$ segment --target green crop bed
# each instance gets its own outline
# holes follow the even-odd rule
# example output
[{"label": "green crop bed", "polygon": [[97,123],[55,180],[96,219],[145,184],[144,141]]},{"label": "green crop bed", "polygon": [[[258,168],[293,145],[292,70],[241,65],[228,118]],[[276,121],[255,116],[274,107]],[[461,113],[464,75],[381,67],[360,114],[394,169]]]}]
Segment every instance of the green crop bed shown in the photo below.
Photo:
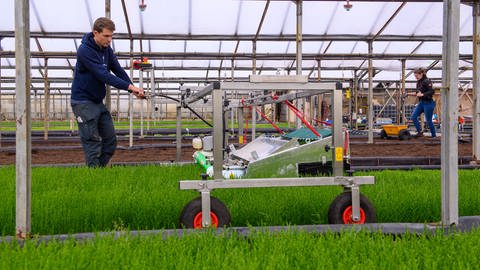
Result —
[{"label": "green crop bed", "polygon": [[[156,166],[116,167],[103,169],[73,168],[33,168],[32,173],[32,233],[37,234],[55,234],[100,231],[123,229],[137,230],[171,228],[177,228],[181,210],[189,201],[198,196],[197,191],[179,191],[178,180],[199,179],[201,169],[193,164],[181,166]],[[241,226],[305,224],[323,224],[327,222],[328,207],[335,197],[343,191],[340,187],[298,187],[294,188],[272,188],[216,190],[212,194],[223,201],[230,210],[232,218],[232,226]],[[441,202],[440,171],[386,171],[361,174],[375,176],[377,184],[361,186],[361,192],[367,196],[377,208],[377,222],[432,222],[440,220]],[[14,234],[15,190],[15,167],[5,167],[0,169],[0,197],[2,201],[0,208],[0,235],[10,235]],[[459,201],[460,215],[480,215],[480,198],[477,193],[480,188],[480,170],[475,170],[460,171]]]},{"label": "green crop bed", "polygon": [[357,232],[347,231],[340,234],[327,234],[323,235],[301,232],[291,230],[274,234],[266,232],[254,233],[246,238],[238,235],[228,236],[222,235],[218,236],[209,232],[188,235],[182,238],[174,237],[163,239],[159,236],[137,237],[121,237],[117,239],[111,237],[99,238],[83,242],[70,241],[42,243],[38,247],[34,241],[28,241],[22,249],[17,243],[9,244],[0,244],[0,269],[7,269],[477,269],[480,264],[480,230],[462,234],[425,236],[406,235],[398,237],[376,233]]},{"label": "green crop bed", "polygon": [[[86,241],[45,242],[27,241],[22,248],[17,242],[0,244],[0,269],[370,269],[476,269],[480,262],[480,231],[446,235],[442,234],[417,236],[408,234],[398,237],[376,233],[345,231],[339,234],[318,234],[294,231],[276,232],[257,232],[247,237],[236,235],[217,235],[207,230],[201,233],[163,239],[160,235],[136,237],[126,236],[114,239],[113,235]],[[200,169],[193,165],[178,166],[156,166],[118,167],[103,169],[73,168],[34,168],[32,172],[32,230],[34,234],[54,234],[99,231],[176,228],[181,210],[187,202],[197,196],[196,191],[178,191],[178,179],[199,179]],[[342,190],[338,187],[306,187],[302,188],[289,188],[218,190],[213,194],[224,201],[231,211],[233,226],[312,224],[325,223],[328,205]],[[376,205],[378,222],[430,222],[440,220],[440,171],[389,171],[362,173],[376,176],[377,184],[369,186],[362,186],[361,191]],[[2,235],[12,235],[14,231],[15,171],[13,167],[0,168],[0,199],[0,223]],[[460,171],[460,215],[480,215],[480,209],[480,170]]]}]

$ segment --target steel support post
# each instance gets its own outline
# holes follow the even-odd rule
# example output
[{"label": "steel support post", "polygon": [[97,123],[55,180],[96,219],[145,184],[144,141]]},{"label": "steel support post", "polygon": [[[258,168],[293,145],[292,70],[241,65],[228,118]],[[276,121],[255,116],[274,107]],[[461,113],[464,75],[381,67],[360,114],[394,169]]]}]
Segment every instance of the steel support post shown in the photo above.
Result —
[{"label": "steel support post", "polygon": [[354,104],[355,120],[355,124],[354,122],[355,129],[359,130],[358,129],[358,120],[357,122],[358,114],[358,77],[357,70],[355,70],[354,75],[354,81],[353,85],[354,90],[353,94],[354,100]]},{"label": "steel support post", "polygon": [[16,176],[16,237],[23,239],[28,238],[31,230],[31,127],[30,88],[31,84],[30,65],[30,39],[29,0],[19,0],[15,2],[15,55],[16,77]]},{"label": "steel support post", "polygon": [[231,134],[229,135],[233,137],[235,134],[235,126],[234,128],[235,120],[234,109],[232,109],[234,108],[230,109],[230,121],[231,125],[230,132]]},{"label": "steel support post", "polygon": [[[111,112],[111,86],[107,84],[106,87],[105,105],[108,111]],[[105,17],[107,18],[111,18],[111,0],[105,0]]]},{"label": "steel support post", "polygon": [[209,227],[211,224],[211,219],[210,215],[211,209],[211,202],[210,191],[201,191],[202,212],[202,227]]},{"label": "steel support post", "polygon": [[252,61],[252,74],[256,75],[256,42],[254,39],[252,42],[252,56],[253,54]]},{"label": "steel support post", "polygon": [[48,81],[48,58],[45,58],[44,75],[44,126],[44,140],[48,140],[49,121],[50,101],[50,89]]},{"label": "steel support post", "polygon": [[473,109],[473,123],[472,132],[473,130],[472,139],[473,137],[472,146],[472,154],[474,162],[480,160],[480,73],[480,23],[480,3],[477,2],[473,4],[473,43]]},{"label": "steel support post", "polygon": [[398,118],[401,121],[398,123],[407,123],[407,118],[405,114],[406,93],[405,83],[406,79],[406,71],[405,73],[406,67],[406,60],[402,58],[401,63],[401,70],[402,68],[401,75],[401,91],[400,95],[401,95],[400,99],[401,101],[399,105],[397,102],[397,107],[400,107],[400,112]]},{"label": "steel support post", "polygon": [[333,156],[333,176],[339,176],[343,175],[343,164],[344,142],[342,126],[342,88],[340,83],[339,87],[335,91],[334,89],[332,94],[333,114],[333,143],[334,147]]},{"label": "steel support post", "polygon": [[246,138],[244,138],[244,107],[239,107],[237,112],[238,122],[238,136],[239,144],[242,145],[244,144]]},{"label": "steel support post", "polygon": [[251,112],[252,120],[251,118],[252,123],[251,132],[251,141],[252,141],[256,139],[256,121],[257,117],[256,106],[254,105],[250,107],[252,108]]},{"label": "steel support post", "polygon": [[[140,100],[140,138],[143,138],[144,136],[144,104],[143,100]],[[141,69],[139,71],[139,88],[143,89],[143,75],[144,71],[145,70]]]},{"label": "steel support post", "polygon": [[155,87],[155,70],[153,66],[150,74],[151,75],[150,80],[150,88],[151,86],[150,94],[152,97],[150,98],[151,106],[150,104],[151,109],[150,114],[150,121],[152,121],[152,119],[155,126],[155,116],[156,118],[155,109],[155,102],[156,98]]},{"label": "steel support post", "polygon": [[442,136],[441,144],[442,184],[442,223],[445,225],[458,224],[458,86],[459,34],[460,0],[444,0],[443,11],[443,34],[442,83],[443,87],[441,95],[442,103],[442,126],[441,130]]},{"label": "steel support post", "polygon": [[[296,74],[301,76],[302,72],[302,41],[303,27],[302,22],[303,18],[303,0],[297,0],[296,3]],[[305,104],[304,99],[297,99],[297,107],[301,112],[305,114]],[[301,120],[298,118],[296,118],[296,124],[297,128],[300,128],[302,124]]]},{"label": "steel support post", "polygon": [[[230,112],[234,111],[233,110],[232,108],[228,109],[227,110],[227,106],[223,106],[225,107],[223,121],[224,119],[224,125],[223,123],[224,129],[224,145],[226,148],[229,144],[229,136],[230,138],[228,131],[227,133],[228,127],[228,121]],[[227,98],[225,93],[225,99]],[[233,131],[231,134],[233,135]]]},{"label": "steel support post", "polygon": [[223,108],[223,92],[220,88],[220,83],[214,83],[213,96],[213,140],[214,148],[213,150],[214,162],[213,166],[214,170],[214,179],[218,180],[222,179],[222,175],[224,156],[224,126],[223,115],[224,117]]},{"label": "steel support post", "polygon": [[[131,92],[128,96],[128,102],[129,106],[128,106],[129,126],[129,147],[133,147],[133,95]],[[130,77],[133,83],[133,73],[134,75],[133,68],[133,56],[132,58],[133,50],[133,41],[131,38],[130,43]]]},{"label": "steel support post", "polygon": [[181,161],[182,141],[181,123],[182,119],[182,114],[181,105],[178,105],[176,108],[176,162],[180,162]]},{"label": "steel support post", "polygon": [[352,197],[352,220],[355,221],[360,221],[361,217],[360,210],[360,195],[359,186],[354,184],[355,185],[350,186],[351,193]]},{"label": "steel support post", "polygon": [[[2,69],[1,60],[1,55],[0,58],[0,124],[3,120],[2,107],[2,95],[1,78]],[[0,146],[1,148],[2,134],[2,129],[0,129]],[[0,40],[0,46],[1,44],[1,38]]]},{"label": "steel support post", "polygon": [[368,89],[368,139],[367,143],[372,144],[373,142],[373,121],[374,117],[373,102],[373,65],[371,56],[373,52],[373,42],[369,40],[368,45],[368,52],[369,56],[368,61],[368,75],[369,73]]}]

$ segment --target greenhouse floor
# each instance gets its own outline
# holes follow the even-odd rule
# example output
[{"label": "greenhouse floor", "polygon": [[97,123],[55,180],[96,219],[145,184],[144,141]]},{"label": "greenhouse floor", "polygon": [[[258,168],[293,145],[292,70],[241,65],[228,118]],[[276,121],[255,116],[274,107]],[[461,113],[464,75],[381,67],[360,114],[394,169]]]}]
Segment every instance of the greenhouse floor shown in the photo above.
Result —
[{"label": "greenhouse floor", "polygon": [[[439,158],[441,148],[439,139],[432,139],[428,137],[403,141],[392,139],[386,140],[378,138],[374,138],[374,144],[366,144],[366,137],[353,137],[351,140],[351,149],[352,165],[355,165],[355,158],[372,157],[383,157],[387,158],[398,157],[426,157]],[[117,150],[112,160],[113,164],[161,162],[174,162],[176,157],[176,146],[174,142],[174,137],[146,137],[142,139],[135,138],[134,143],[134,147],[128,148],[128,138],[123,137],[119,138]],[[32,163],[35,165],[43,165],[54,164],[58,165],[67,164],[83,164],[84,160],[82,148],[78,137],[67,137],[59,138],[51,137],[47,142],[40,138],[36,138],[32,139]],[[15,162],[15,143],[14,138],[7,138],[3,137],[1,142],[0,153],[0,165],[13,165]],[[181,161],[186,162],[192,162],[192,155],[194,151],[191,145],[191,139],[185,139],[183,142]],[[467,142],[458,144],[459,153],[459,157],[471,156],[472,147],[471,143]]]}]

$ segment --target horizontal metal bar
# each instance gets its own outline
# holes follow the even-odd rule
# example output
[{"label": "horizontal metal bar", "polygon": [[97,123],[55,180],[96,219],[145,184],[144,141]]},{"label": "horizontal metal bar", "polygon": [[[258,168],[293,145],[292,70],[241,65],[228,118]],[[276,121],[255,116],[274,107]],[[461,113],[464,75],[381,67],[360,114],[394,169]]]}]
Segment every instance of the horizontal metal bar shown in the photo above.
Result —
[{"label": "horizontal metal bar", "polygon": [[318,90],[320,91],[316,91],[300,92],[282,95],[275,99],[274,100],[271,96],[255,97],[251,99],[247,99],[245,100],[243,105],[241,104],[232,104],[228,107],[234,107],[232,108],[240,107],[244,107],[244,105],[257,105],[257,106],[266,104],[279,103],[283,102],[287,100],[291,100],[308,97],[320,94],[327,92],[329,92],[332,90]]},{"label": "horizontal metal bar", "polygon": [[240,82],[221,82],[221,86],[220,89],[225,90],[251,91],[254,90],[332,90],[336,89],[336,83],[313,82],[305,84],[303,83],[262,83]]},{"label": "horizontal metal bar", "polygon": [[[154,70],[169,71],[187,70],[190,71],[206,71],[207,69],[214,70],[218,70],[223,68],[219,66],[203,66],[202,67],[200,63],[198,66],[157,66],[153,67]],[[356,71],[354,70],[364,71],[369,69],[365,67],[351,66],[342,66],[338,67],[334,66],[326,66],[322,65],[321,70],[324,71]],[[48,64],[48,70],[72,70],[71,66],[65,65],[52,65]],[[399,72],[401,71],[386,67],[382,67],[373,65],[373,68],[378,71],[388,71]],[[275,71],[282,66],[273,66],[262,65],[262,71]],[[234,69],[236,71],[251,71],[253,67],[245,66],[235,66]],[[15,69],[15,65],[2,65],[1,69],[10,70]],[[473,67],[467,66],[462,66],[464,67],[459,67],[459,71],[469,70],[473,70]],[[31,66],[31,69],[43,69],[45,66],[34,65],[36,66]],[[311,71],[313,67],[306,67],[304,66],[302,70],[305,71]],[[428,70],[442,70],[442,67],[434,67]],[[121,65],[125,69],[129,69],[130,67],[126,65]],[[407,71],[413,71],[415,68],[406,68]],[[323,60],[322,58],[323,63],[328,63],[328,60]],[[12,61],[15,60],[11,57]]]},{"label": "horizontal metal bar", "polygon": [[[132,34],[132,38],[135,40],[139,39],[144,40],[210,40],[214,41],[223,40],[246,41],[252,41],[256,39],[258,41],[296,41],[296,34],[273,35],[263,34],[257,36],[255,35],[216,35],[174,34]],[[302,41],[368,41],[373,39],[375,35],[366,35],[344,34],[330,35],[302,34]],[[404,41],[408,42],[415,41],[442,41],[442,35],[380,35],[374,41]],[[85,32],[31,32],[31,38],[66,39],[80,39],[84,37]],[[116,33],[114,38],[120,40],[130,40],[128,33]],[[0,31],[0,37],[14,38],[14,31]],[[460,36],[460,41],[468,42],[473,40],[472,35]]]},{"label": "horizontal metal bar", "polygon": [[[279,53],[220,53],[194,52],[135,52],[131,54],[128,52],[117,52],[116,53],[118,59],[127,60],[131,57],[138,58],[143,57],[147,57],[151,60],[183,60],[187,59],[198,60],[223,60],[227,59],[246,60],[256,59],[257,60],[292,60],[296,59],[296,54],[288,53],[289,54]],[[375,54],[361,53],[349,54],[345,53],[333,54],[303,53],[302,56],[303,60],[343,60],[347,59],[352,60],[364,60],[370,58],[376,60],[399,60],[403,59],[418,60],[442,60],[442,54],[393,54],[387,53]],[[76,58],[76,52],[51,51],[47,52],[31,51],[31,58],[67,58],[72,59]],[[14,57],[15,51],[0,51],[0,57]],[[460,60],[466,59],[467,60],[473,59],[473,54],[460,54],[459,57]]]},{"label": "horizontal metal bar", "polygon": [[308,76],[304,75],[250,75],[249,77],[249,81],[253,83],[308,83]]},{"label": "horizontal metal bar", "polygon": [[213,89],[214,89],[213,84],[210,84],[206,86],[201,90],[193,94],[187,98],[186,98],[184,102],[187,104],[190,104],[195,102],[212,93]]},{"label": "horizontal metal bar", "polygon": [[375,183],[375,176],[365,176],[345,177],[342,176],[338,177],[319,177],[297,178],[284,178],[250,179],[228,180],[187,180],[178,182],[180,190],[205,190],[239,188],[251,188],[274,187],[290,187],[313,186],[330,186],[334,185],[339,186],[348,186],[353,184],[358,185],[371,184]]}]

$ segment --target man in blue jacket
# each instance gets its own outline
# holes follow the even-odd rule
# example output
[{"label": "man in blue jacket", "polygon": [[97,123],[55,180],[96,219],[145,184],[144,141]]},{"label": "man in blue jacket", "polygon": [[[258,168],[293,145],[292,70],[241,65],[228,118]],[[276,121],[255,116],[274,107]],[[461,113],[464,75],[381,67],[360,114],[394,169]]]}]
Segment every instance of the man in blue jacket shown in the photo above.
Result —
[{"label": "man in blue jacket", "polygon": [[106,89],[105,84],[111,85],[119,89],[127,90],[138,98],[144,98],[144,90],[134,86],[129,77],[119,63],[110,45],[115,28],[115,24],[108,18],[101,17],[96,20],[93,27],[93,32],[88,33],[83,37],[82,42],[77,51],[77,59],[72,87],[71,102],[72,110],[76,118],[78,126],[87,166],[92,167],[105,167],[115,152],[117,141],[112,118],[103,101],[106,95]]}]

